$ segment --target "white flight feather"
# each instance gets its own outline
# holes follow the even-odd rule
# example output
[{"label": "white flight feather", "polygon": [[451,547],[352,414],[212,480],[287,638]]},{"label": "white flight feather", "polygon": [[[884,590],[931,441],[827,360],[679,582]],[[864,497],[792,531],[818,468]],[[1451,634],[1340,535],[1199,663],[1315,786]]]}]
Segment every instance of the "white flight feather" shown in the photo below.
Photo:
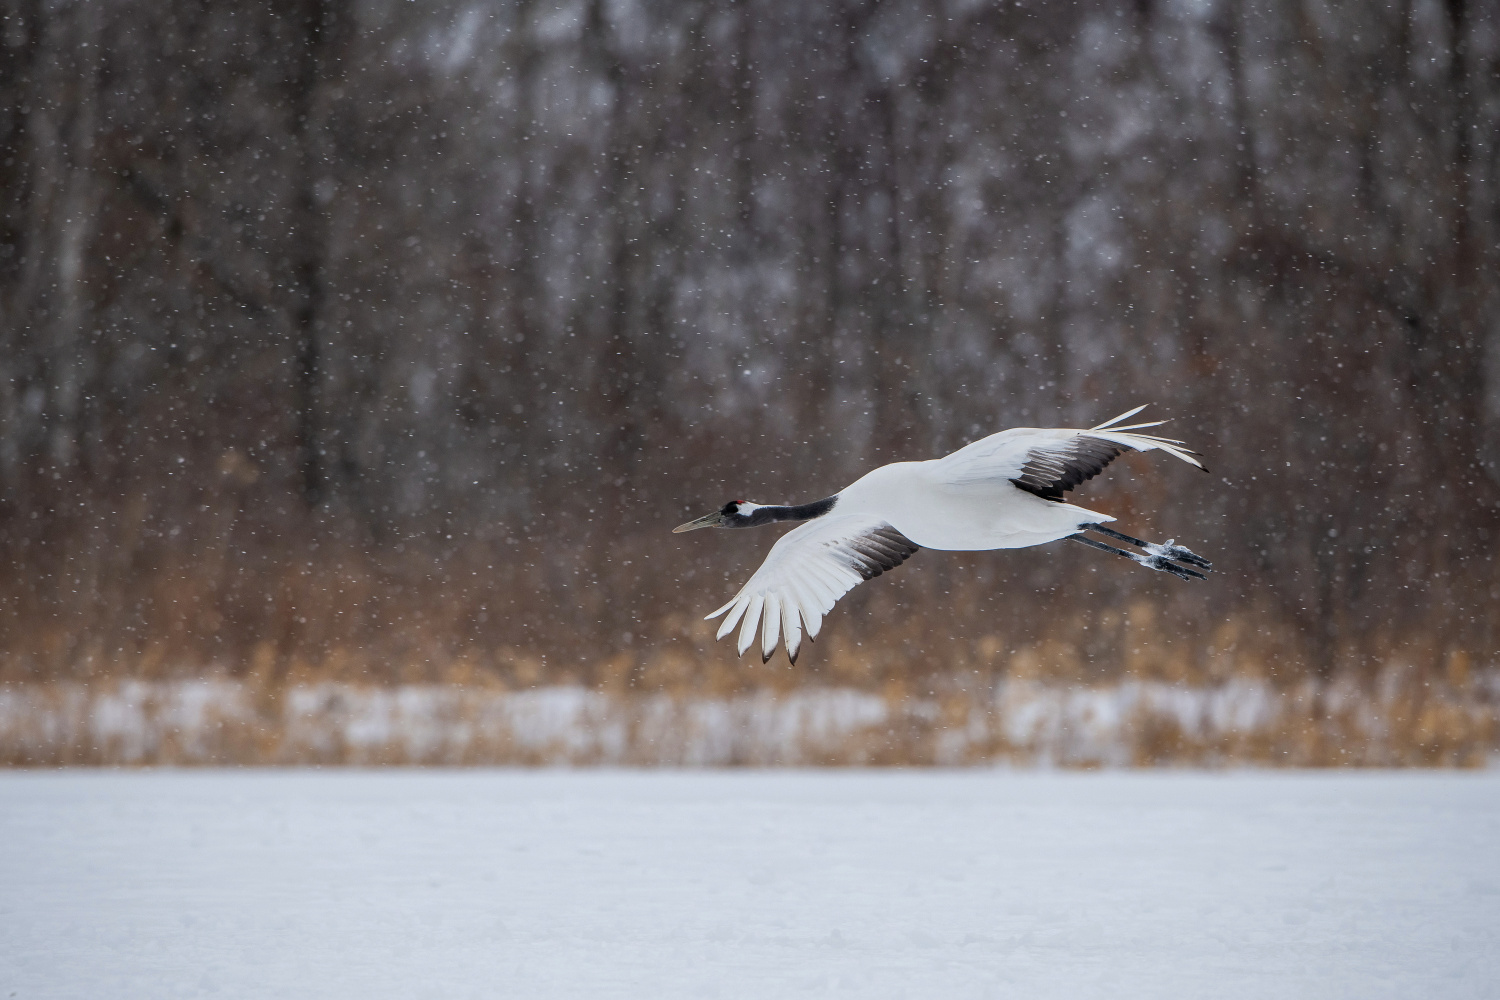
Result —
[{"label": "white flight feather", "polygon": [[778,539],[759,568],[732,601],[705,618],[711,619],[726,612],[730,613],[718,630],[720,639],[741,622],[738,646],[740,654],[750,647],[759,629],[763,658],[769,658],[784,635],[789,656],[800,649],[802,628],[816,638],[823,618],[838,599],[865,579],[857,567],[862,557],[849,545],[889,525],[884,519],[866,514],[841,515],[836,512],[804,523]]},{"label": "white flight feather", "polygon": [[752,642],[757,628],[766,597],[765,592],[751,595],[737,642],[738,652],[741,656]]},{"label": "white flight feather", "polygon": [[1183,442],[1154,435],[1139,434],[1132,431],[1159,425],[1161,421],[1118,427],[1119,422],[1139,412],[1143,407],[1137,408],[1090,429],[1052,428],[1012,428],[986,437],[933,462],[920,464],[934,466],[937,480],[950,488],[963,488],[1001,482],[1020,477],[1028,461],[1038,461],[1061,474],[1079,437],[1108,441],[1139,452],[1161,450],[1200,469],[1204,466]]},{"label": "white flight feather", "polygon": [[763,623],[762,634],[762,650],[763,658],[768,658],[777,646],[780,636],[780,628],[782,624],[781,602],[775,591],[766,595],[762,618]]}]

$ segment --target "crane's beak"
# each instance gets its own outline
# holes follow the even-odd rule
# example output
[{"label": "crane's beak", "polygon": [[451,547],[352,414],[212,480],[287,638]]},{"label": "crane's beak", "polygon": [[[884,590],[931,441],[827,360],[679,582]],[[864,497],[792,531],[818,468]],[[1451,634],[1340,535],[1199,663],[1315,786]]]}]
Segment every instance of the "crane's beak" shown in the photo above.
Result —
[{"label": "crane's beak", "polygon": [[701,528],[723,526],[723,516],[721,512],[716,511],[707,515],[681,525],[673,529],[673,533],[681,533]]}]

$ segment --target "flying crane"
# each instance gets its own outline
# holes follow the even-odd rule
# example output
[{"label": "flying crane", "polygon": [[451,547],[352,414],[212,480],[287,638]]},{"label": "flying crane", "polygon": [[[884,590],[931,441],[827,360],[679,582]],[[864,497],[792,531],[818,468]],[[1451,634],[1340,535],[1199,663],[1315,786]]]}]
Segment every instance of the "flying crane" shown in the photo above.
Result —
[{"label": "flying crane", "polygon": [[[1207,472],[1197,456],[1178,441],[1139,432],[1165,422],[1122,424],[1145,408],[1141,406],[1090,429],[1015,428],[995,433],[936,460],[891,463],[875,469],[832,497],[801,505],[765,505],[739,500],[674,529],[674,534],[707,527],[751,527],[781,521],[806,522],[781,537],[739,593],[705,620],[727,614],[716,635],[721,639],[739,624],[738,651],[742,655],[760,631],[762,662],[768,661],[784,636],[789,660],[797,662],[803,626],[815,640],[824,617],[851,588],[899,565],[922,548],[963,551],[1021,548],[1067,538],[1186,580],[1205,579],[1211,563],[1170,539],[1164,543],[1146,542],[1104,526],[1115,518],[1064,502],[1065,493],[1094,476],[1123,452],[1160,450]],[[1139,550],[1127,550],[1083,534],[1088,530]]]}]

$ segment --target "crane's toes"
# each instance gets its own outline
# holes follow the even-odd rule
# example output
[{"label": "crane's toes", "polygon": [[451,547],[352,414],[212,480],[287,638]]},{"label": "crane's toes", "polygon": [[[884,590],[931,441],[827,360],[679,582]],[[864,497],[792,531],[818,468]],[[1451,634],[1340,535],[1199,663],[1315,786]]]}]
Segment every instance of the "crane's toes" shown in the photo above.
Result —
[{"label": "crane's toes", "polygon": [[1198,579],[1205,580],[1206,576],[1196,570],[1181,566],[1171,561],[1161,554],[1144,556],[1133,556],[1134,561],[1153,570],[1167,572],[1184,580]]},{"label": "crane's toes", "polygon": [[1174,544],[1174,540],[1170,539],[1165,543],[1161,544],[1147,543],[1143,547],[1149,555],[1162,557],[1189,565],[1207,571],[1211,571],[1212,563],[1188,549]]}]

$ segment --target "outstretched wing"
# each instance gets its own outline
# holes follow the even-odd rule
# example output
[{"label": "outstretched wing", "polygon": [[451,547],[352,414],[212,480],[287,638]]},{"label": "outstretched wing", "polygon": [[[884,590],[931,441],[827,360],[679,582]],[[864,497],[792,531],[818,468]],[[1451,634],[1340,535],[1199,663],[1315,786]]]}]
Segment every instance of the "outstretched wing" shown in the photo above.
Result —
[{"label": "outstretched wing", "polygon": [[899,565],[920,549],[883,519],[867,514],[831,514],[811,520],[782,536],[771,549],[763,563],[733,600],[707,617],[711,619],[728,612],[715,638],[723,638],[742,620],[737,649],[743,655],[760,627],[762,662],[768,661],[784,633],[788,656],[794,665],[800,649],[803,624],[813,639],[819,634],[822,617],[832,609],[837,600],[858,584]]},{"label": "outstretched wing", "polygon": [[1125,452],[1161,450],[1202,470],[1197,454],[1186,449],[1184,442],[1135,432],[1164,423],[1160,421],[1122,426],[1121,422],[1140,412],[1144,405],[1090,429],[1038,428],[1016,428],[991,435],[941,459],[947,481],[957,486],[984,484],[1007,480],[1020,489],[1047,500],[1062,501],[1065,493],[1098,474],[1113,460]]}]

